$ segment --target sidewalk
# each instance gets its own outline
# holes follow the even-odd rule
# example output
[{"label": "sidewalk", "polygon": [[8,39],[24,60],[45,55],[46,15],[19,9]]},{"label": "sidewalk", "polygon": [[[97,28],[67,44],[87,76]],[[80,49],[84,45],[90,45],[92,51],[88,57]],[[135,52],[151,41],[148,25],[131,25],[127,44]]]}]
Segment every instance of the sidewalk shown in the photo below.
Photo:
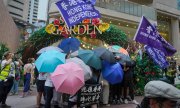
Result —
[{"label": "sidewalk", "polygon": [[[32,94],[27,96],[28,97],[22,98],[21,99],[18,95],[8,96],[7,100],[7,104],[11,106],[11,108],[35,108],[36,102],[36,89],[34,88],[32,88],[33,90]],[[124,104],[120,105],[112,105],[109,107],[105,107],[103,106],[99,108],[136,108],[136,105],[132,104]],[[143,97],[142,96],[140,97],[135,97],[135,99],[139,102],[141,101]],[[22,93],[21,91],[20,94]]]}]

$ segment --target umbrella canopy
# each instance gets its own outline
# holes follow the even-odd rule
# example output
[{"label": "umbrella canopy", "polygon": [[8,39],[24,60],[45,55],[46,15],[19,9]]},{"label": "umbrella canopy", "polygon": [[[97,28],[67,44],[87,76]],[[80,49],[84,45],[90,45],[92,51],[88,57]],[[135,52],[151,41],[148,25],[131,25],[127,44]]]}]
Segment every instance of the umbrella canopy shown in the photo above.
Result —
[{"label": "umbrella canopy", "polygon": [[115,45],[111,45],[113,46],[109,46],[108,50],[109,48],[109,51],[116,53],[121,53],[129,56],[128,52],[123,48],[121,46]]},{"label": "umbrella canopy", "polygon": [[123,79],[123,71],[119,63],[113,64],[108,63],[107,61],[103,61],[103,65],[104,69],[102,70],[102,74],[105,80],[106,79],[109,83],[114,84],[120,83]]},{"label": "umbrella canopy", "polygon": [[63,93],[74,95],[84,84],[84,74],[83,70],[79,65],[72,62],[70,62],[62,65],[58,65],[55,71],[52,75],[51,78],[56,90],[57,91]]},{"label": "umbrella canopy", "polygon": [[84,77],[85,81],[89,80],[92,76],[92,72],[89,66],[85,64],[82,60],[76,57],[72,58],[68,59],[67,58],[66,63],[73,62],[77,64],[83,69],[84,73]]},{"label": "umbrella canopy", "polygon": [[35,62],[35,64],[39,72],[47,72],[51,73],[54,72],[54,71],[57,66],[57,65],[65,63],[65,54],[62,53],[58,51],[53,50],[51,51],[47,51],[41,54]]},{"label": "umbrella canopy", "polygon": [[49,47],[45,47],[39,50],[36,54],[42,54],[44,52],[54,50],[61,52],[62,52],[64,51],[59,48],[54,46],[47,46]]},{"label": "umbrella canopy", "polygon": [[62,40],[62,42],[57,46],[60,48],[66,53],[68,53],[73,52],[78,50],[80,46],[80,41],[76,38],[69,38]]},{"label": "umbrella canopy", "polygon": [[125,49],[121,47],[119,50],[119,52],[129,56],[129,52],[128,54],[127,50],[125,50]]},{"label": "umbrella canopy", "polygon": [[124,63],[132,61],[131,60],[131,58],[127,55],[120,53],[115,53],[115,56],[119,56],[120,58],[120,60],[118,61],[120,64],[124,64]]},{"label": "umbrella canopy", "polygon": [[123,48],[117,45],[113,45],[109,47],[108,50],[114,53],[115,56],[119,56],[120,58],[119,63],[123,64],[132,60],[131,59],[129,56],[128,52]]},{"label": "umbrella canopy", "polygon": [[96,54],[102,59],[107,61],[111,63],[115,63],[116,61],[115,57],[112,52],[111,53],[108,49],[101,47],[97,47],[99,48],[94,49],[95,54]]},{"label": "umbrella canopy", "polygon": [[88,65],[93,67],[94,68],[98,70],[102,68],[101,61],[99,57],[91,50],[79,50],[78,53],[78,57],[82,60]]}]

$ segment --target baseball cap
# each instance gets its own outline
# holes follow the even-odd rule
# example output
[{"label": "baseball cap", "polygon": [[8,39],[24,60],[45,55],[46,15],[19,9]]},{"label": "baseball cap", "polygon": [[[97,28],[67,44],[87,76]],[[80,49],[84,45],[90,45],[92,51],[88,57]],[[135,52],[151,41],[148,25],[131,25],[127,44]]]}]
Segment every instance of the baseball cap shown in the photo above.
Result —
[{"label": "baseball cap", "polygon": [[180,90],[173,86],[165,82],[161,81],[152,81],[148,82],[145,86],[144,93],[145,91],[145,97],[154,98],[162,97],[163,98],[169,99],[175,101],[179,101],[180,99]]}]

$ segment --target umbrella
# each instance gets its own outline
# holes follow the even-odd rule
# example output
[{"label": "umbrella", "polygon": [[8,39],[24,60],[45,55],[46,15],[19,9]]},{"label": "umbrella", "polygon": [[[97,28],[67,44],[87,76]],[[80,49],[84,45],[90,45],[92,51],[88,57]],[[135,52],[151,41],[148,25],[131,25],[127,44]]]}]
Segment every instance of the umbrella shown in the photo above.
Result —
[{"label": "umbrella", "polygon": [[85,81],[89,80],[92,76],[92,72],[89,66],[88,66],[80,59],[76,57],[72,58],[68,59],[67,58],[66,63],[73,62],[77,64],[83,69],[84,73],[84,77]]},{"label": "umbrella", "polygon": [[115,63],[116,61],[115,57],[112,52],[111,53],[108,49],[101,47],[97,47],[99,48],[94,49],[95,54],[96,54],[102,59],[107,61],[111,63]]},{"label": "umbrella", "polygon": [[51,51],[47,51],[41,54],[35,62],[35,64],[39,72],[54,72],[54,71],[57,66],[57,65],[65,63],[65,54],[62,53],[58,51],[53,50]]},{"label": "umbrella", "polygon": [[114,84],[120,83],[123,79],[123,71],[119,63],[113,64],[108,63],[110,62],[104,61],[103,60],[103,65],[104,69],[102,70],[102,74],[105,80],[106,79],[109,83]]},{"label": "umbrella", "polygon": [[115,56],[119,56],[120,58],[119,63],[123,64],[132,60],[131,59],[129,56],[128,52],[123,48],[117,45],[113,45],[109,47],[108,50],[114,53]]},{"label": "umbrella", "polygon": [[129,56],[128,52],[126,52],[128,51],[123,48],[117,45],[113,45],[108,48],[111,52],[120,53],[124,54]]},{"label": "umbrella", "polygon": [[54,50],[61,52],[62,52],[64,51],[60,49],[60,48],[52,46],[48,46],[48,47],[43,48],[39,50],[36,54],[42,54],[42,53],[47,51]]},{"label": "umbrella", "polygon": [[56,90],[57,91],[63,93],[74,95],[84,84],[84,73],[82,68],[78,65],[72,62],[70,62],[65,64],[59,65],[58,65],[55,71],[52,75],[51,78]]},{"label": "umbrella", "polygon": [[80,41],[76,38],[69,38],[62,40],[62,42],[57,46],[60,48],[66,53],[74,52],[75,51],[79,49],[80,45]]},{"label": "umbrella", "polygon": [[126,62],[131,62],[131,58],[127,55],[120,53],[115,53],[115,56],[119,56],[120,58],[120,60],[118,62],[121,64],[128,63]]},{"label": "umbrella", "polygon": [[101,61],[99,57],[91,50],[79,50],[78,53],[78,57],[83,60],[86,64],[98,70],[101,69],[102,65],[101,67]]}]

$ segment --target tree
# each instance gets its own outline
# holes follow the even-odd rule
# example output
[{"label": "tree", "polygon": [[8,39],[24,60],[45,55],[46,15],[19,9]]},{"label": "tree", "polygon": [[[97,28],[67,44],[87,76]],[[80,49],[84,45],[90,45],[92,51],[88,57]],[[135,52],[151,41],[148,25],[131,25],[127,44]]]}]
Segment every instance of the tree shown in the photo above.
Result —
[{"label": "tree", "polygon": [[0,43],[0,61],[2,58],[4,53],[10,50],[8,49],[10,48],[7,48],[6,44]]},{"label": "tree", "polygon": [[163,77],[163,73],[162,71],[153,61],[148,55],[145,51],[143,54],[143,55],[142,59],[143,57],[142,61],[139,56],[137,57],[136,62],[136,66],[134,71],[135,75],[135,81],[136,81],[135,85],[136,89],[135,90],[137,91],[135,91],[137,95],[142,95],[144,92],[144,87],[146,84],[148,82],[152,80],[156,80]]}]

